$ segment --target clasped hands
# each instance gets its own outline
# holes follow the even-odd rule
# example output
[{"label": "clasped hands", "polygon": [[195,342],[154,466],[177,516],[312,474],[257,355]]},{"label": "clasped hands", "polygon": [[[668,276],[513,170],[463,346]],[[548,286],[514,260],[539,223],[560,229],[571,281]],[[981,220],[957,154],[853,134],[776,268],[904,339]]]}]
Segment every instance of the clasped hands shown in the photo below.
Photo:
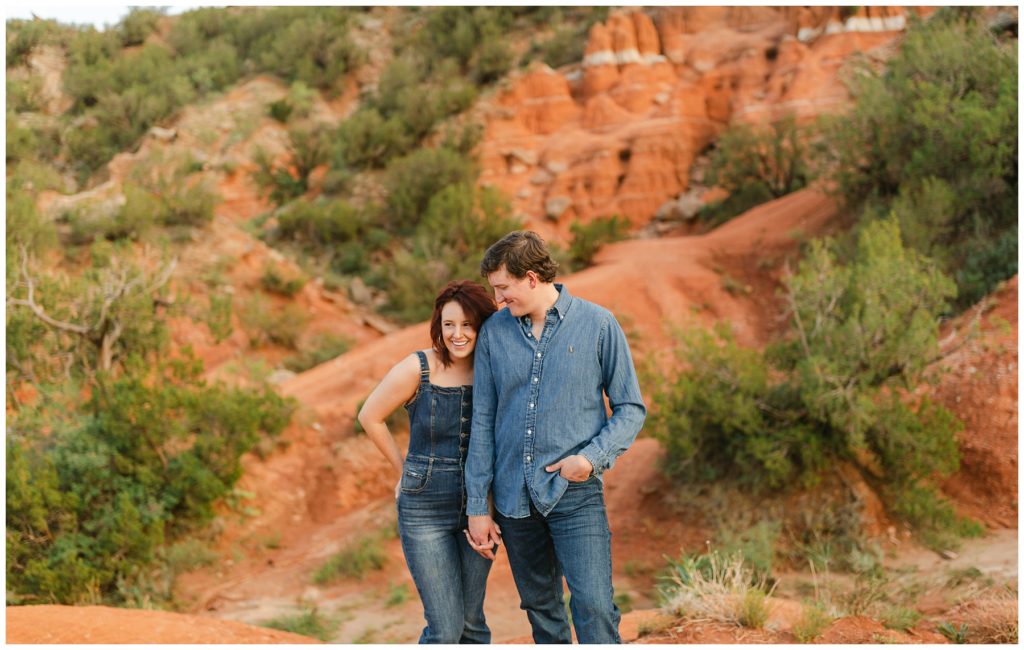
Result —
[{"label": "clasped hands", "polygon": [[[495,523],[490,515],[468,516],[469,525],[468,530],[464,530],[468,543],[478,554],[487,559],[493,560],[498,546],[502,543],[500,527]],[[592,464],[582,455],[572,455],[544,468],[549,472],[557,472],[569,482],[582,482],[589,478],[593,470]]]}]

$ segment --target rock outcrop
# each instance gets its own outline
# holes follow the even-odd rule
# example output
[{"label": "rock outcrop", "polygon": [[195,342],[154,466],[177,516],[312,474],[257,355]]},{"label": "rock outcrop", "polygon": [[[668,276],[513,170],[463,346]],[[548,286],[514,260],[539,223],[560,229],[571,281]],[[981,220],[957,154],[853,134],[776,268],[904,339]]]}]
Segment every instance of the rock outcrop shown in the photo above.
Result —
[{"label": "rock outcrop", "polygon": [[[839,75],[841,66],[858,52],[883,60],[890,54],[911,13],[928,13],[923,9],[894,7],[785,7],[666,7],[620,10],[591,27],[581,63],[557,71],[539,64],[512,80],[486,113],[486,132],[481,146],[482,182],[503,189],[529,227],[554,240],[568,240],[570,224],[619,213],[638,227],[650,221],[661,206],[687,192],[690,164],[728,124],[739,121],[765,123],[792,114],[802,121],[847,107],[850,97]],[[507,151],[529,152],[510,160]]]}]

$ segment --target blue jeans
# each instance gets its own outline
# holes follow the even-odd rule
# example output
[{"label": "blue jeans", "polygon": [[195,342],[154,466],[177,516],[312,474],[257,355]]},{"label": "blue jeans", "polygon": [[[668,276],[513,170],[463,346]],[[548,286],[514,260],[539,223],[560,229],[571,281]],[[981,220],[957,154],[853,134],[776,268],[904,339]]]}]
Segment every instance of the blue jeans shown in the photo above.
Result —
[{"label": "blue jeans", "polygon": [[535,643],[571,643],[572,639],[563,599],[562,577],[563,572],[571,594],[570,607],[578,641],[582,643],[621,643],[618,628],[621,613],[613,601],[611,554],[611,536],[605,508],[602,482],[593,477],[586,481],[569,484],[563,496],[547,516],[541,515],[531,502],[529,517],[514,519],[498,514],[496,519],[501,529],[513,574],[521,600],[521,608],[527,611]]},{"label": "blue jeans", "polygon": [[427,624],[418,643],[490,643],[491,635],[484,616],[483,605],[486,583],[492,562],[481,557],[469,545],[463,533],[469,524],[465,514],[462,466],[458,459],[414,457],[411,453],[406,459],[398,502],[398,527],[404,554],[422,603]]}]

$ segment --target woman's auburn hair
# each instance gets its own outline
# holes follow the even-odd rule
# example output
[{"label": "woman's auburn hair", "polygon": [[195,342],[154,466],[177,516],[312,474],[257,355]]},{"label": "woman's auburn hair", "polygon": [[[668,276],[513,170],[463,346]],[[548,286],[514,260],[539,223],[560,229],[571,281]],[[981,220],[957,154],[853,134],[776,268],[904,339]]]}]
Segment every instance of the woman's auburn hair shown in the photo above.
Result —
[{"label": "woman's auburn hair", "polygon": [[455,302],[459,304],[476,332],[491,315],[497,311],[494,301],[488,292],[478,283],[469,280],[451,281],[443,288],[436,298],[430,324],[430,336],[433,349],[446,369],[453,363],[448,348],[444,345],[441,313],[444,306],[450,302]]}]

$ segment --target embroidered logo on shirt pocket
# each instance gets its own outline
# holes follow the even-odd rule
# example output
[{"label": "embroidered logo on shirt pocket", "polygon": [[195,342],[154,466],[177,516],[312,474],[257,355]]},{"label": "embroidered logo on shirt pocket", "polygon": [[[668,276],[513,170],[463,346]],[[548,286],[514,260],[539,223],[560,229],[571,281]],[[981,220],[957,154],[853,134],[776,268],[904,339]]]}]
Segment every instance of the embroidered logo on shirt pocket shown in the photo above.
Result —
[{"label": "embroidered logo on shirt pocket", "polygon": [[574,349],[573,345],[570,344],[568,347],[568,353],[572,354],[573,352],[574,354]]}]

